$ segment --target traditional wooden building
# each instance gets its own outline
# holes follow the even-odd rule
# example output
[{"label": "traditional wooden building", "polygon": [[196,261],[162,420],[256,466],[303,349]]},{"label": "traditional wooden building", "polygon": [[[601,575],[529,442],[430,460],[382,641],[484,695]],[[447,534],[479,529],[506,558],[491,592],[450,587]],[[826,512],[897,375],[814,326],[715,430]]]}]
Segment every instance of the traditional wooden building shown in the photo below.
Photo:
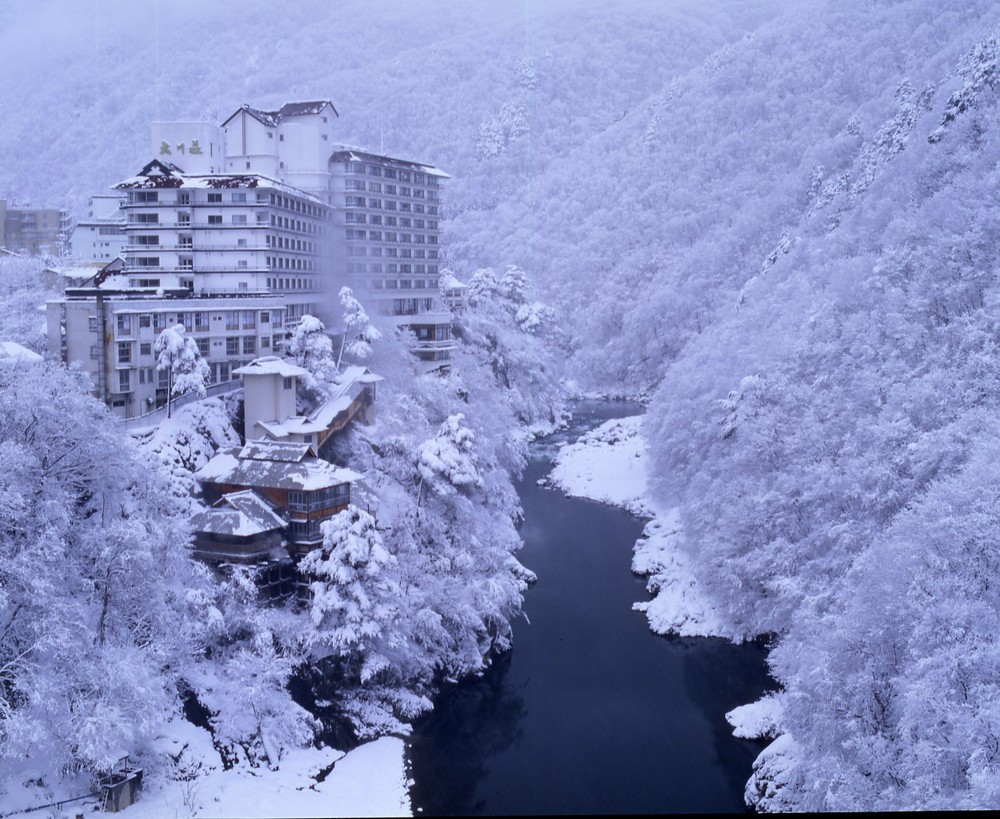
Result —
[{"label": "traditional wooden building", "polygon": [[310,444],[267,441],[250,441],[244,447],[220,450],[207,464],[195,473],[207,501],[213,503],[229,493],[253,490],[270,503],[288,522],[285,534],[289,550],[293,557],[299,557],[318,547],[322,542],[321,524],[349,505],[351,497],[351,484],[361,477],[358,473],[332,464],[317,457]]}]

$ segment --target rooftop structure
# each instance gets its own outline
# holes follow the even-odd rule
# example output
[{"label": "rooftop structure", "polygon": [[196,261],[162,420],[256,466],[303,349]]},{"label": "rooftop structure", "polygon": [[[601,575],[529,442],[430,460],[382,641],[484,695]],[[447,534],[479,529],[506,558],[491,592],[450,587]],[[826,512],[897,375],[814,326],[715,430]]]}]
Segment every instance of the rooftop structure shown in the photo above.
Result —
[{"label": "rooftop structure", "polygon": [[317,452],[333,433],[345,427],[357,417],[366,422],[372,421],[376,383],[384,379],[361,366],[349,367],[341,374],[339,382],[331,387],[331,395],[306,416],[296,415],[296,380],[308,372],[273,355],[255,360],[233,372],[244,379],[244,416],[247,441],[266,440],[313,445]]},{"label": "rooftop structure", "polygon": [[125,230],[126,224],[126,214],[122,207],[125,201],[125,196],[120,194],[94,195],[90,198],[88,218],[79,220],[71,232],[69,249],[71,257],[81,263],[107,262],[122,255],[126,244]]}]

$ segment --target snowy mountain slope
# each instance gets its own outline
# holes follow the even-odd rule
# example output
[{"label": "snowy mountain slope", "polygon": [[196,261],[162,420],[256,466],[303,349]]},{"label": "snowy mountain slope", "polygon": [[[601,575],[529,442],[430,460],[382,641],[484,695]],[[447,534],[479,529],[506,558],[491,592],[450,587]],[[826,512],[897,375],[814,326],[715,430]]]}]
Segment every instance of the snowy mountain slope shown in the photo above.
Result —
[{"label": "snowy mountain slope", "polygon": [[[16,6],[0,40],[10,65],[0,78],[0,108],[15,113],[0,139],[0,192],[79,207],[87,195],[133,172],[146,158],[150,120],[158,119],[221,118],[245,102],[266,106],[297,98],[331,97],[338,108],[344,141],[439,163],[457,177],[450,204],[459,211],[482,199],[483,178],[497,177],[488,189],[505,188],[505,176],[538,172],[548,161],[614,120],[674,74],[734,37],[763,13],[752,4],[623,2],[618,4],[550,2],[519,9],[503,3],[300,3],[280,9],[259,0],[234,6],[181,1],[168,5],[46,2]],[[480,166],[479,155],[489,141],[511,142],[505,123],[519,111],[531,128],[515,161]],[[52,54],[59,54],[59,70],[52,71]]]}]

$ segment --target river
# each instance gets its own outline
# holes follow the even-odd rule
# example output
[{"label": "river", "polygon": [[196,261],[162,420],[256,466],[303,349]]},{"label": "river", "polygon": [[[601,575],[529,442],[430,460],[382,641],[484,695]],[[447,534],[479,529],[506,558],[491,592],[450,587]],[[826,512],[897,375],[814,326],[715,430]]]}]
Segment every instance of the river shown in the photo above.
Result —
[{"label": "river", "polygon": [[421,815],[457,815],[704,812],[745,810],[742,790],[762,744],[734,739],[723,714],[734,707],[752,701],[775,686],[766,673],[763,644],[734,645],[722,640],[661,638],[649,631],[644,615],[631,610],[633,602],[648,599],[643,581],[630,573],[631,550],[643,523],[619,509],[568,497],[536,484],[550,469],[553,446],[611,417],[637,413],[628,404],[581,403],[569,431],[539,443],[518,488],[525,513],[521,559],[540,579],[525,595],[525,616],[514,623],[514,648],[480,678],[459,683],[438,695],[433,713],[416,724],[408,749],[414,810]]}]

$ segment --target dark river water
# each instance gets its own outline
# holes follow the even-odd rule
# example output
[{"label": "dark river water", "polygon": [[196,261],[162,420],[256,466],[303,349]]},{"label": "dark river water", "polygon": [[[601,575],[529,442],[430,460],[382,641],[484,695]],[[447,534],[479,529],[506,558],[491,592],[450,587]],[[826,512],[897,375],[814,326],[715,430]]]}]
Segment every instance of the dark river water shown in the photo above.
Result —
[{"label": "dark river water", "polygon": [[[521,559],[540,579],[525,593],[524,617],[514,623],[514,648],[480,678],[453,686],[439,695],[432,713],[417,724],[408,746],[414,810],[420,815],[458,815],[699,812],[744,810],[743,789],[761,744],[734,739],[723,713],[774,688],[766,673],[763,644],[733,645],[722,640],[661,638],[649,631],[644,614],[631,611],[632,602],[649,599],[643,581],[630,573],[632,547],[643,523],[622,511],[585,500],[571,499],[536,484],[551,469],[548,456],[559,439],[548,439],[539,446],[518,488],[525,513]],[[637,413],[634,405],[591,404],[579,406],[572,428],[559,438],[572,437],[610,417]]]}]

